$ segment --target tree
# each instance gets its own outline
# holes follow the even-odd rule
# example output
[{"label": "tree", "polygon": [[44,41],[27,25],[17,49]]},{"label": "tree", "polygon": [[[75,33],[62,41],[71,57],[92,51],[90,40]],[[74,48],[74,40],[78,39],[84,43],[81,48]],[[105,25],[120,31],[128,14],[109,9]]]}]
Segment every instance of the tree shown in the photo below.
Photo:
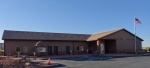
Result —
[{"label": "tree", "polygon": [[150,53],[150,48],[148,50]]}]

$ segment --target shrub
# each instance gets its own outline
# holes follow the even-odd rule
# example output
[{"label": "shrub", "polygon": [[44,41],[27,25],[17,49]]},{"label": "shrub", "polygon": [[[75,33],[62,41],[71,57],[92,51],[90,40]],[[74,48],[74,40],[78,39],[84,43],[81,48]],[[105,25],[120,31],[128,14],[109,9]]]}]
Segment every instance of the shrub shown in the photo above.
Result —
[{"label": "shrub", "polygon": [[137,51],[138,54],[144,54],[146,52],[142,51]]},{"label": "shrub", "polygon": [[150,48],[148,50],[150,53]]},{"label": "shrub", "polygon": [[4,55],[4,51],[2,50],[0,50],[0,55]]},{"label": "shrub", "polygon": [[147,53],[147,49],[142,49],[143,53]]}]

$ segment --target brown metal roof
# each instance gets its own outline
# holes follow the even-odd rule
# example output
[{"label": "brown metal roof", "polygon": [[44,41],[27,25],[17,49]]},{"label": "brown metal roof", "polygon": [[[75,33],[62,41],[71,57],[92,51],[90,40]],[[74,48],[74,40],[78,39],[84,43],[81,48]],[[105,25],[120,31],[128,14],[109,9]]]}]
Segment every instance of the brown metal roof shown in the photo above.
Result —
[{"label": "brown metal roof", "polygon": [[5,30],[3,36],[3,38],[1,39],[6,40],[11,40],[9,39],[13,40],[11,39],[16,40],[63,40],[78,41],[86,41],[87,38],[90,38],[88,37],[92,35],[84,34],[74,34],[60,33],[53,33],[39,32],[35,32],[21,31],[17,31]]},{"label": "brown metal roof", "polygon": [[123,30],[121,29],[117,29],[119,30],[115,30],[104,32],[100,33],[91,35],[87,40],[88,41],[94,41],[106,36],[107,36],[120,30]]},{"label": "brown metal roof", "polygon": [[[117,32],[121,30],[124,30],[134,36],[135,35],[125,29],[117,29],[119,30],[114,30],[100,33],[91,35],[87,34],[75,34],[61,33],[54,33],[40,32],[36,32],[22,31],[17,31],[5,30],[3,34],[3,38],[1,39],[6,40],[62,40],[77,41],[94,41],[102,38]],[[141,38],[137,37],[139,39],[143,41]]]},{"label": "brown metal roof", "polygon": [[[87,40],[88,41],[94,41],[108,36],[120,31],[123,30],[134,36],[135,36],[135,35],[123,28],[121,29],[120,29],[109,31],[96,34],[91,35]],[[137,38],[141,40],[142,41],[144,40],[142,39],[137,36]]]}]

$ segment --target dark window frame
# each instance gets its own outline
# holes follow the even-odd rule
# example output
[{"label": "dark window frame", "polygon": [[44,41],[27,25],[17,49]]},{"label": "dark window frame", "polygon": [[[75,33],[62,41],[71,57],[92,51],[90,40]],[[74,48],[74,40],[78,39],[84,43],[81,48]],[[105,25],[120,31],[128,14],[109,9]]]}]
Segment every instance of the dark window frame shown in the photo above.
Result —
[{"label": "dark window frame", "polygon": [[15,46],[15,52],[21,52],[21,47],[17,46],[16,48]]},{"label": "dark window frame", "polygon": [[80,49],[78,45],[77,47],[77,51],[81,50]]}]

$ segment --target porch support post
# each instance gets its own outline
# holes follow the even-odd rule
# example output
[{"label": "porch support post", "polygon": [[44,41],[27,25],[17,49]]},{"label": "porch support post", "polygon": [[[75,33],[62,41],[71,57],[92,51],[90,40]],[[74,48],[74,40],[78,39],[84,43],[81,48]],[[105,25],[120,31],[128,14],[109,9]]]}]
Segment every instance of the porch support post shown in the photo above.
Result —
[{"label": "porch support post", "polygon": [[101,50],[101,54],[105,54],[105,47],[104,42],[101,42],[100,46]]},{"label": "porch support post", "polygon": [[99,54],[101,53],[100,47],[101,41],[99,40],[97,40],[97,48],[96,53]]}]

